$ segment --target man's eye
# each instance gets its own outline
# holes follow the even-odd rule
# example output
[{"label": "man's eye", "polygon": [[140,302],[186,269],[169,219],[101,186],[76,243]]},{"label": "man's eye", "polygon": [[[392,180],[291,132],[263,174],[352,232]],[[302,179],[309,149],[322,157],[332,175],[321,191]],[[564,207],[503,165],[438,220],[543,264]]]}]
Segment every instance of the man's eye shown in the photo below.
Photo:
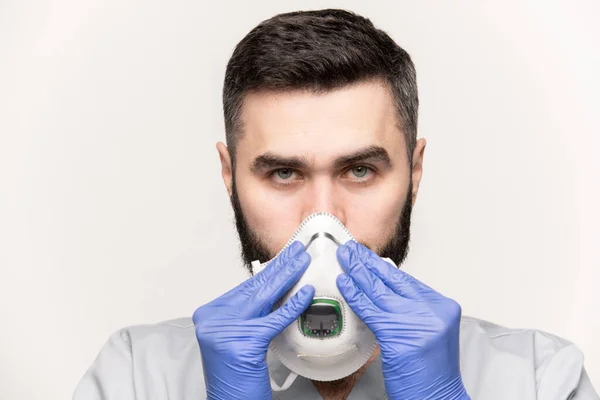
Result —
[{"label": "man's eye", "polygon": [[276,169],[270,172],[269,176],[272,182],[276,185],[281,186],[285,186],[292,185],[299,182],[302,178],[301,174],[293,169],[289,168],[279,168],[281,169]]},{"label": "man's eye", "polygon": [[276,173],[277,177],[283,180],[287,180],[291,178],[293,174],[293,173],[292,169],[287,168],[283,168],[276,171]]},{"label": "man's eye", "polygon": [[375,168],[365,165],[356,165],[347,169],[344,173],[343,178],[353,183],[360,184],[366,184],[370,183],[375,179],[377,175],[377,171]]},{"label": "man's eye", "polygon": [[371,167],[364,165],[356,165],[346,170],[345,174],[345,178],[358,183],[365,183],[369,181],[374,178],[375,170]]},{"label": "man's eye", "polygon": [[354,176],[355,177],[360,178],[364,178],[367,174],[369,172],[369,168],[365,166],[362,166],[358,165],[360,166],[355,166],[351,168],[351,171]]},{"label": "man's eye", "polygon": [[272,176],[276,179],[282,181],[290,181],[294,179],[296,173],[293,169],[289,168],[279,168],[271,173],[271,177]]}]

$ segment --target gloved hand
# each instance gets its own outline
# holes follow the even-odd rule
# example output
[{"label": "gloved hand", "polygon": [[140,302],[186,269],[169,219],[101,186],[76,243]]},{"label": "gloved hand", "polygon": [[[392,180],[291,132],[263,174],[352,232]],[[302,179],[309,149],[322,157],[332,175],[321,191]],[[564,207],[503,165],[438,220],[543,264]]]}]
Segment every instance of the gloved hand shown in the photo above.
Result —
[{"label": "gloved hand", "polygon": [[380,346],[383,372],[387,395],[390,400],[430,399],[459,400],[470,399],[463,385],[459,367],[459,336],[461,309],[457,302],[443,296],[411,276],[393,266],[361,244],[352,241],[338,248],[337,258],[345,272],[337,277],[338,288],[352,309],[374,334]]},{"label": "gloved hand", "polygon": [[314,287],[306,285],[284,305],[271,313],[274,303],[296,283],[310,263],[310,257],[304,250],[304,246],[299,242],[295,242],[284,251],[262,271],[212,302],[200,307],[194,312],[193,319],[196,329],[196,335],[200,348],[208,399],[245,400],[271,399],[271,389],[266,360],[266,354],[270,341],[301,315],[308,307],[314,295]]}]

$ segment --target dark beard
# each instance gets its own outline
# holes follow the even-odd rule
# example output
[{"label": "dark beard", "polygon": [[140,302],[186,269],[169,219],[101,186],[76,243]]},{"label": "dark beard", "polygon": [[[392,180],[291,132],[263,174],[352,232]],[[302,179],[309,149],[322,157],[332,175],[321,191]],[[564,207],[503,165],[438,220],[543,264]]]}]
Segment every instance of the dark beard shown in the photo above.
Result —
[{"label": "dark beard", "polygon": [[[260,238],[249,226],[244,216],[236,189],[234,174],[232,181],[232,193],[230,197],[234,213],[236,226],[240,242],[242,259],[251,274],[253,273],[251,262],[255,260],[262,262],[268,261],[277,255],[269,251],[266,245],[262,242]],[[396,223],[396,227],[391,237],[377,254],[381,257],[389,257],[398,267],[403,263],[408,253],[410,237],[410,226],[412,210],[412,180],[409,185],[409,188],[400,217]],[[370,247],[363,243],[365,246]]]}]

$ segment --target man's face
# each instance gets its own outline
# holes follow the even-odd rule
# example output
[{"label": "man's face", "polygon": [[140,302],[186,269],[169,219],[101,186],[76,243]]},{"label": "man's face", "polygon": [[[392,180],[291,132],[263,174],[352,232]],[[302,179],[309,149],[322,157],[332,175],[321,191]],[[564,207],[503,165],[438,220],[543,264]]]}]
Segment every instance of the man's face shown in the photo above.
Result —
[{"label": "man's face", "polygon": [[411,209],[417,193],[422,171],[422,160],[425,143],[424,139],[419,140],[414,152],[412,169],[408,161],[403,133],[399,130],[392,97],[387,88],[378,82],[364,82],[324,94],[299,91],[284,93],[266,92],[249,94],[245,99],[243,109],[243,133],[237,145],[235,172],[231,168],[230,157],[224,144],[218,143],[224,181],[230,193],[242,246],[242,255],[247,266],[253,260],[266,261],[274,256],[286,243],[303,219],[315,212],[330,212],[344,224],[357,240],[384,257],[389,257],[399,265],[404,259],[408,247]]}]

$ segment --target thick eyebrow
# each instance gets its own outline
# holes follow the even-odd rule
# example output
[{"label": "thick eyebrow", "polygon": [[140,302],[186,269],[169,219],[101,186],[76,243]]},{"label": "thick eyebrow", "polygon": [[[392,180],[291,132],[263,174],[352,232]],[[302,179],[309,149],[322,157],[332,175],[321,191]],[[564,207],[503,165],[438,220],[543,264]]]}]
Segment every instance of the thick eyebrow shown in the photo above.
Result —
[{"label": "thick eyebrow", "polygon": [[333,165],[335,169],[340,169],[346,166],[363,162],[378,162],[383,163],[386,168],[391,167],[391,159],[386,149],[380,146],[373,145],[362,149],[361,149],[353,153],[339,157],[334,161]]},{"label": "thick eyebrow", "polygon": [[262,171],[268,169],[279,168],[302,169],[306,169],[310,164],[307,158],[298,156],[288,157],[284,157],[268,152],[255,158],[252,164],[251,170],[255,172]]},{"label": "thick eyebrow", "polygon": [[[333,165],[334,169],[340,169],[346,166],[363,162],[382,162],[386,168],[391,167],[391,160],[387,151],[383,147],[379,146],[373,145],[339,157],[334,160]],[[300,170],[304,169],[308,169],[311,163],[306,157],[295,156],[289,157],[285,157],[269,152],[267,152],[255,158],[252,163],[251,170],[255,172],[263,171],[268,169],[281,168],[287,168]]]}]

